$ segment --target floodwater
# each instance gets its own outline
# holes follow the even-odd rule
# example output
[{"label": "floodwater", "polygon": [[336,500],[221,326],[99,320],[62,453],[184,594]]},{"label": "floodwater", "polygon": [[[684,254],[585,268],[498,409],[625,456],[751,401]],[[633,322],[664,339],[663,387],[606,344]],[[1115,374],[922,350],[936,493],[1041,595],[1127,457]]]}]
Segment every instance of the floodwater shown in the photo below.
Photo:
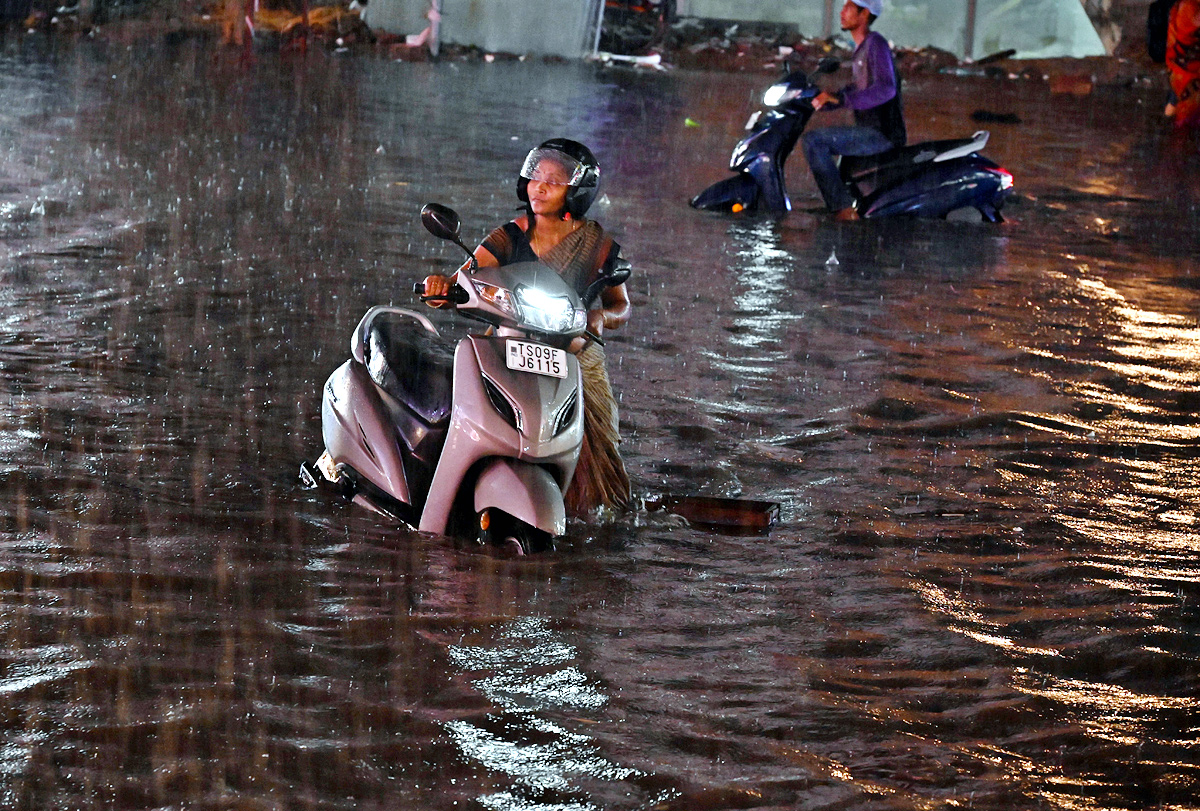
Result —
[{"label": "floodwater", "polygon": [[[355,55],[258,53],[251,64],[201,43],[52,45],[30,38],[0,47],[0,666],[0,804],[9,809],[888,809],[1190,809],[1200,794],[1200,558],[1200,277],[1196,270],[1200,161],[1194,144],[1163,134],[1158,89],[1098,89],[1088,96],[1052,95],[1044,82],[915,77],[906,88],[911,134],[931,138],[973,131],[972,109],[1017,114],[1020,124],[994,124],[988,152],[1016,175],[1018,195],[1002,228],[968,223],[835,223],[801,212],[782,222],[725,219],[690,211],[686,198],[723,175],[728,151],[766,81],[762,76],[639,72],[537,62],[411,64]],[[529,146],[558,133],[585,139],[602,157],[605,193],[595,210],[633,258],[635,319],[610,342],[610,369],[621,398],[624,451],[636,491],[770,499],[782,505],[779,525],[760,536],[716,533],[649,511],[610,524],[576,523],[560,552],[514,562],[465,552],[299,486],[298,464],[320,453],[319,387],[346,355],[350,330],[370,304],[411,302],[411,282],[458,259],[419,227],[419,205],[433,199],[457,208],[473,241],[512,213],[514,173]],[[816,207],[815,189],[798,154],[790,178],[799,208]]]}]

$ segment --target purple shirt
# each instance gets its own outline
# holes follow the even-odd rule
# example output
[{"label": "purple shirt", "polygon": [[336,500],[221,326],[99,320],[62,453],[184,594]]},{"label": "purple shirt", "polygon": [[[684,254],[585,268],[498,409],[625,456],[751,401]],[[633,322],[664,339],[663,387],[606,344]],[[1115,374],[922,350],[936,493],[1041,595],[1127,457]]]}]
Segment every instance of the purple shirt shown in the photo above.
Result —
[{"label": "purple shirt", "polygon": [[842,103],[854,111],[871,109],[889,101],[897,95],[896,74],[890,48],[886,39],[877,32],[871,31],[856,49],[852,59],[852,71],[853,81],[841,91]]}]

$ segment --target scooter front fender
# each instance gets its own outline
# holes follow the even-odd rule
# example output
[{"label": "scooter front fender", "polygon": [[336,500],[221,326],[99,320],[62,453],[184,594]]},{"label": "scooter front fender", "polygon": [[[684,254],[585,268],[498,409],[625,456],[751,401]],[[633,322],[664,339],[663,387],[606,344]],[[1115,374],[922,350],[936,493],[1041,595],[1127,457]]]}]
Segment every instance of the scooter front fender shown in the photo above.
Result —
[{"label": "scooter front fender", "polygon": [[474,506],[477,513],[488,508],[501,510],[531,526],[555,536],[565,535],[566,519],[563,495],[554,477],[544,468],[514,459],[503,458],[490,461],[479,475],[474,492]]},{"label": "scooter front fender", "polygon": [[763,155],[754,160],[745,170],[753,179],[758,188],[758,209],[763,212],[781,214],[791,211],[791,201],[787,194],[782,171],[782,163],[767,155]]},{"label": "scooter front fender", "polygon": [[694,209],[731,213],[735,206],[741,206],[741,210],[752,210],[757,200],[758,188],[754,179],[742,172],[712,185],[691,199],[690,204]]},{"label": "scooter front fender", "polygon": [[[505,358],[506,337],[474,337],[462,340],[456,349],[454,365],[454,404],[446,439],[422,510],[419,530],[443,535],[451,524],[452,512],[459,494],[480,462],[486,464],[495,458],[517,461],[549,471],[565,484],[570,481],[576,464],[583,435],[582,408],[577,408],[569,427],[553,435],[554,411],[544,411],[546,393],[537,391],[544,385],[564,388],[554,397],[561,403],[567,399],[567,388],[581,394],[578,361],[571,355],[567,356],[568,374],[562,380],[507,369]],[[495,393],[503,397],[504,388],[514,391],[513,405],[522,406],[524,432],[499,413],[483,382],[490,375]],[[526,378],[524,388],[509,378],[514,376]],[[562,489],[556,486],[560,503]]]}]

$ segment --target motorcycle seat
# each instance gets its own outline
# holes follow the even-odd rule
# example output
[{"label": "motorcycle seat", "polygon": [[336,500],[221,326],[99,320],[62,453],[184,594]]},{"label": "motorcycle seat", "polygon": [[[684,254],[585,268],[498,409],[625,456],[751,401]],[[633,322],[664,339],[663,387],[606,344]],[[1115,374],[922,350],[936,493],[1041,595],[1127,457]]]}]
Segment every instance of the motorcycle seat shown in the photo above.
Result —
[{"label": "motorcycle seat", "polygon": [[391,312],[381,312],[375,316],[367,327],[364,360],[373,381],[431,426],[440,425],[449,419],[452,401],[453,348],[443,339],[427,330],[411,318]]},{"label": "motorcycle seat", "polygon": [[923,142],[896,148],[874,155],[858,157],[849,156],[843,157],[840,165],[844,175],[856,182],[877,173],[886,174],[901,173],[929,162],[940,162],[966,156],[984,149],[990,134],[986,131],[978,131],[971,138],[949,139]]}]

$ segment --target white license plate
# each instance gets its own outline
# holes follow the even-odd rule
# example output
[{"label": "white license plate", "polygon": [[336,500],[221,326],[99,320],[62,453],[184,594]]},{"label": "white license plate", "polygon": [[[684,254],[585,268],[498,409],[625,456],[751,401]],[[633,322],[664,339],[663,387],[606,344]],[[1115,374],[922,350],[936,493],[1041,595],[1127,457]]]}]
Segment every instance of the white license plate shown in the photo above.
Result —
[{"label": "white license plate", "polygon": [[506,348],[506,360],[508,368],[515,370],[529,372],[559,378],[565,378],[567,373],[567,362],[565,350],[546,346],[541,344],[509,339]]}]

